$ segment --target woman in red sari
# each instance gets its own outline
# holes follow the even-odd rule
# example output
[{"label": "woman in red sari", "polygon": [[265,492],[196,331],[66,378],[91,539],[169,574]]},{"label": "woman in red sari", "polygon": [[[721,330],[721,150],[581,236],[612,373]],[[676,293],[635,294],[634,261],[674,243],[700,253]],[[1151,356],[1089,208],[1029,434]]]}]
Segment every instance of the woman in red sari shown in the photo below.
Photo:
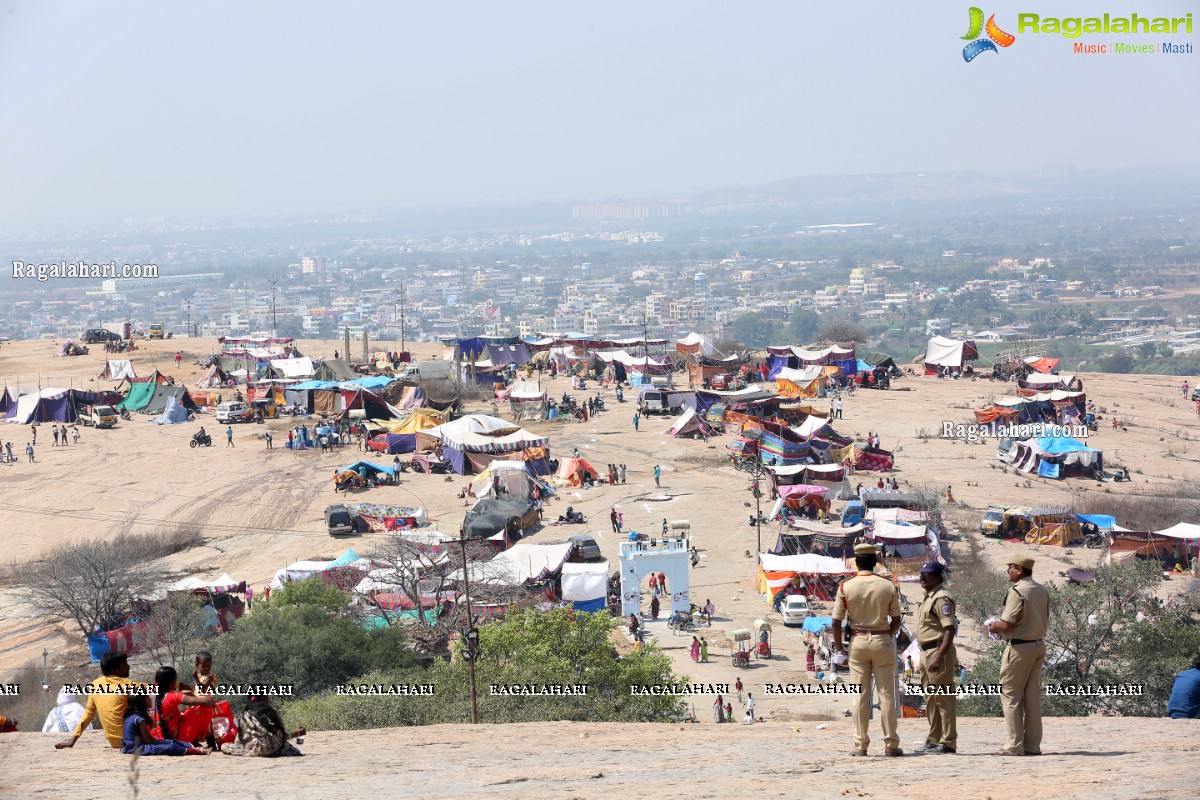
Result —
[{"label": "woman in red sari", "polygon": [[210,737],[214,708],[220,697],[211,694],[197,695],[190,690],[181,689],[176,670],[169,666],[161,666],[154,677],[159,692],[155,706],[162,738],[178,740],[190,744],[203,743]]}]

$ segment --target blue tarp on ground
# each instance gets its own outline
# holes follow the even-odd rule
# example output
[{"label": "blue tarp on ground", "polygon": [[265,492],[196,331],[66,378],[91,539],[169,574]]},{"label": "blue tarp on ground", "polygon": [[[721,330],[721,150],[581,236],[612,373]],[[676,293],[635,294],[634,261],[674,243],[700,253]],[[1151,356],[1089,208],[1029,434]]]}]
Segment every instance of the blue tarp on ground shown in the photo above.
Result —
[{"label": "blue tarp on ground", "polygon": [[1054,455],[1083,451],[1100,452],[1071,437],[1038,437],[1036,441],[1039,447],[1043,452]]},{"label": "blue tarp on ground", "polygon": [[382,466],[366,461],[359,461],[351,465],[338,469],[339,472],[350,470],[361,474],[365,471],[370,472],[379,472],[394,476],[395,472],[391,466]]},{"label": "blue tarp on ground", "polygon": [[187,421],[188,411],[173,395],[167,398],[165,409],[160,416],[152,420],[155,424],[162,425],[182,423]]},{"label": "blue tarp on ground", "polygon": [[1113,530],[1116,526],[1116,518],[1110,515],[1085,514],[1076,514],[1077,521],[1090,523],[1103,530]]},{"label": "blue tarp on ground", "polygon": [[803,630],[815,633],[819,633],[823,630],[832,626],[832,617],[824,616],[825,617],[813,616],[806,618],[803,624]]}]

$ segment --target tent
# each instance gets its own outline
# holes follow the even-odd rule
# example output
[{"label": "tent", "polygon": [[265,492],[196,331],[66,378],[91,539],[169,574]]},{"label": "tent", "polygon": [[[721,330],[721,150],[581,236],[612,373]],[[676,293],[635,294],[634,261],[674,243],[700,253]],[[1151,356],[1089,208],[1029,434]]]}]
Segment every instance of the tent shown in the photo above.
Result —
[{"label": "tent", "polygon": [[712,431],[700,416],[692,408],[685,408],[682,414],[676,418],[674,423],[665,433],[674,437],[708,438]]},{"label": "tent", "polygon": [[369,450],[393,455],[414,452],[416,448],[416,434],[381,433],[371,437],[372,443],[380,442],[386,444],[386,448],[380,449],[373,446]]},{"label": "tent", "polygon": [[228,376],[215,364],[211,364],[204,376],[195,384],[197,388],[209,389],[212,388],[219,388],[225,385],[228,380]]},{"label": "tent", "polygon": [[587,563],[562,563],[561,570],[562,599],[571,603],[574,608],[581,611],[596,612],[604,610],[606,605],[609,563],[606,561]]},{"label": "tent", "polygon": [[158,383],[152,380],[131,383],[129,390],[124,400],[119,403],[117,407],[131,411],[139,411],[145,408],[153,396]]},{"label": "tent", "polygon": [[685,354],[701,356],[712,356],[716,351],[712,341],[706,337],[693,331],[682,339],[676,340],[676,351]]},{"label": "tent", "polygon": [[48,388],[17,396],[11,403],[6,413],[6,421],[21,424],[28,424],[38,422],[74,422],[78,418],[72,391],[56,388]]},{"label": "tent", "polygon": [[532,504],[526,499],[510,496],[496,498],[487,498],[479,500],[465,516],[463,526],[466,538],[475,539],[494,539],[505,542],[506,546],[514,543],[520,539],[524,530],[531,530],[538,525],[538,515]]},{"label": "tent", "polygon": [[418,449],[426,449],[440,443],[444,456],[457,474],[467,474],[469,470],[480,472],[492,458],[501,454],[514,453],[536,447],[544,447],[548,442],[547,438],[532,434],[506,420],[485,415],[473,414],[418,433]]},{"label": "tent", "polygon": [[845,560],[808,553],[783,556],[763,552],[760,556],[760,567],[756,581],[757,587],[762,594],[773,597],[782,591],[786,591],[790,585],[809,596],[828,601],[834,598],[838,586],[844,578],[854,574],[854,570],[847,567]]},{"label": "tent", "polygon": [[0,415],[6,414],[14,402],[7,386],[5,386],[2,394],[0,394]]},{"label": "tent", "polygon": [[1103,469],[1103,452],[1090,447],[1072,438],[1064,437],[1038,437],[1018,442],[1001,458],[1019,470],[1028,474],[1036,472],[1043,477],[1063,478],[1068,474],[1083,475],[1099,472]]},{"label": "tent", "polygon": [[309,357],[294,357],[292,358],[274,358],[269,361],[270,370],[278,377],[288,379],[302,380],[312,378],[314,374],[314,365]]},{"label": "tent", "polygon": [[596,481],[599,477],[599,472],[583,458],[564,458],[561,463],[555,475],[556,481],[562,485],[573,487],[580,487],[585,480]]},{"label": "tent", "polygon": [[88,352],[88,347],[77,344],[72,339],[67,339],[55,354],[56,357],[82,356]]},{"label": "tent", "polygon": [[540,420],[545,418],[547,409],[548,394],[543,388],[540,380],[518,380],[512,386],[508,395],[513,416],[519,420]]},{"label": "tent", "polygon": [[98,378],[104,380],[120,381],[127,379],[132,379],[137,377],[132,364],[131,360],[106,360],[104,369],[99,373]]},{"label": "tent", "polygon": [[968,361],[978,361],[979,355],[973,340],[956,340],[939,336],[935,336],[928,341],[924,361],[925,374],[936,374],[939,367],[962,369]]},{"label": "tent", "polygon": [[151,421],[159,425],[175,424],[187,421],[188,415],[188,409],[178,401],[175,396],[168,396],[162,415]]},{"label": "tent", "polygon": [[312,375],[313,380],[328,382],[337,382],[348,381],[360,377],[345,359],[337,358],[326,358],[321,361],[320,365],[315,368]]},{"label": "tent", "polygon": [[789,398],[798,397],[812,398],[818,396],[822,387],[828,383],[822,365],[810,365],[799,369],[793,369],[786,367],[779,368],[774,375],[777,391],[780,396]]},{"label": "tent", "polygon": [[161,414],[166,410],[169,399],[173,398],[186,409],[194,411],[198,408],[185,386],[181,385],[150,384],[153,388],[152,395],[144,407],[140,409],[142,413],[151,414]]}]

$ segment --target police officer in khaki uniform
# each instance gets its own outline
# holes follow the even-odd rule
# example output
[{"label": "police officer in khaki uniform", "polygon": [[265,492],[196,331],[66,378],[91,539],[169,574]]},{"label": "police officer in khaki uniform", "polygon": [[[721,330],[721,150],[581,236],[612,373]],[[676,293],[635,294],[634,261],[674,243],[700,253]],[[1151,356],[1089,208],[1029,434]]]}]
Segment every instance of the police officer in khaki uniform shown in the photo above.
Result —
[{"label": "police officer in khaki uniform", "polygon": [[872,677],[879,699],[886,756],[900,756],[895,688],[897,658],[895,636],[902,619],[897,593],[892,581],[873,572],[878,559],[875,545],[863,543],[855,546],[855,560],[858,572],[839,586],[832,613],[834,642],[837,651],[844,654],[843,622],[853,636],[849,656],[850,683],[862,687],[854,708],[855,744],[851,756],[866,756],[869,744],[870,689]]},{"label": "police officer in khaki uniform", "polygon": [[1001,616],[988,625],[989,631],[1006,637],[1008,644],[1003,655],[1000,672],[1003,711],[1008,735],[1007,746],[995,755],[1014,756],[1040,755],[1042,734],[1042,691],[1041,678],[1046,649],[1044,638],[1048,631],[1049,619],[1049,596],[1044,586],[1032,580],[1032,572],[1035,562],[1033,558],[1019,558],[1008,564],[1008,578],[1014,584],[1009,590]]},{"label": "police officer in khaki uniform", "polygon": [[[954,680],[958,666],[954,638],[956,631],[955,602],[944,585],[944,565],[937,561],[929,561],[920,569],[919,580],[926,593],[918,613],[916,637],[921,651],[922,688],[936,687],[943,692],[954,692]],[[924,751],[940,753],[955,753],[957,744],[956,716],[957,702],[954,694],[926,694],[926,705],[929,730]]]}]

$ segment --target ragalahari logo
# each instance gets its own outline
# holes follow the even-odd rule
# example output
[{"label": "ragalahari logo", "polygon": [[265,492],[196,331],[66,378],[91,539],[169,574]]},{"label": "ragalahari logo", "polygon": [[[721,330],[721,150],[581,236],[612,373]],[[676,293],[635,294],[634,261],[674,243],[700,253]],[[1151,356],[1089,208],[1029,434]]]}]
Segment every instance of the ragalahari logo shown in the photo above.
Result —
[{"label": "ragalahari logo", "polygon": [[[982,53],[987,51],[998,52],[997,47],[1007,47],[1015,43],[1015,37],[999,28],[996,24],[994,14],[988,17],[985,26],[983,10],[973,6],[969,10],[970,20],[968,33],[961,38],[965,40],[973,40],[963,48],[964,61],[969,62]],[[985,30],[988,38],[978,38]]]}]

